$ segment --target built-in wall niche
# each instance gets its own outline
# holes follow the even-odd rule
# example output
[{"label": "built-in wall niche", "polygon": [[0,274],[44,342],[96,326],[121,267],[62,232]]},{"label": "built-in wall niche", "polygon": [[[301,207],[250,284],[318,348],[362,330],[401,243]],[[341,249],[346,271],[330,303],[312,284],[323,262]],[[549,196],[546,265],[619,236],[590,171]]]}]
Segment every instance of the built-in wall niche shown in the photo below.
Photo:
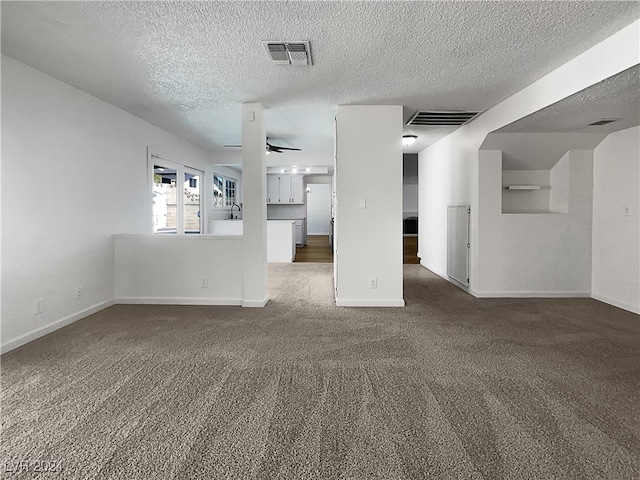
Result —
[{"label": "built-in wall niche", "polygon": [[569,151],[550,169],[546,170],[511,170],[502,168],[502,214],[535,214],[568,213],[569,199]]}]

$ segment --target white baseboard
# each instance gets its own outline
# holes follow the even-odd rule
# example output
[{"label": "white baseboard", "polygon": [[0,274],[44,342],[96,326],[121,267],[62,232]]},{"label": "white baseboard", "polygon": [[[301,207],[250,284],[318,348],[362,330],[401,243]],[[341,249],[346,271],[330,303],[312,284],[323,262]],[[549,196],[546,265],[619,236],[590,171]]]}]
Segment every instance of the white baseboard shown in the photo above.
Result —
[{"label": "white baseboard", "polygon": [[450,277],[445,273],[438,272],[430,268],[421,262],[420,265],[436,275],[437,275],[450,283],[463,290],[469,293],[471,293],[470,287],[467,285],[465,285]]},{"label": "white baseboard", "polygon": [[628,304],[624,302],[621,302],[615,299],[600,295],[592,294],[592,298],[599,301],[628,311],[632,313],[639,314],[640,316],[640,307]]},{"label": "white baseboard", "polygon": [[497,292],[481,292],[469,289],[469,293],[478,298],[590,298],[591,296],[590,292],[569,292],[547,291],[519,291]]},{"label": "white baseboard", "polygon": [[267,304],[269,300],[268,294],[263,300],[242,300],[241,305],[243,306],[241,307],[257,308],[261,308],[267,305]]},{"label": "white baseboard", "polygon": [[[451,278],[445,273],[436,271],[430,268],[422,262],[419,264],[433,273],[453,284],[477,298],[592,298],[591,292],[569,292],[547,291],[518,291],[496,292],[483,292],[474,290],[467,286],[458,282]],[[606,303],[610,302],[602,299]],[[621,306],[620,308],[628,309]]]},{"label": "white baseboard", "polygon": [[433,269],[424,263],[421,258],[420,265],[435,274],[448,281],[449,281],[449,278],[445,271],[445,273],[443,273]]},{"label": "white baseboard", "polygon": [[57,320],[19,336],[4,343],[0,347],[0,352],[5,353],[61,328],[113,305],[114,300],[109,300],[97,304]]},{"label": "white baseboard", "polygon": [[231,305],[238,306],[242,305],[242,298],[233,298],[183,297],[118,297],[115,301],[116,304],[139,304],[162,305],[217,305],[221,306],[226,305]]},{"label": "white baseboard", "polygon": [[383,299],[379,300],[359,299],[342,299],[336,298],[336,306],[343,307],[404,307],[405,303],[403,299],[397,300]]}]

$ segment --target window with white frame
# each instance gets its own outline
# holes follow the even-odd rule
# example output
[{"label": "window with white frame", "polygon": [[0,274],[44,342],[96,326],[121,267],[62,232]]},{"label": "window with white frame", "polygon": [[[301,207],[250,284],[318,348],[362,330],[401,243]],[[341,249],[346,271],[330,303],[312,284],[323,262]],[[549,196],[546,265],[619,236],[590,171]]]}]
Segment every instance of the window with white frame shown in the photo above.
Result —
[{"label": "window with white frame", "polygon": [[165,159],[152,153],[149,158],[149,165],[151,173],[152,217],[152,232],[158,234],[197,234],[202,233],[202,224],[201,205],[203,172]]},{"label": "window with white frame", "polygon": [[236,180],[225,176],[213,173],[213,197],[214,207],[229,207],[236,203]]}]

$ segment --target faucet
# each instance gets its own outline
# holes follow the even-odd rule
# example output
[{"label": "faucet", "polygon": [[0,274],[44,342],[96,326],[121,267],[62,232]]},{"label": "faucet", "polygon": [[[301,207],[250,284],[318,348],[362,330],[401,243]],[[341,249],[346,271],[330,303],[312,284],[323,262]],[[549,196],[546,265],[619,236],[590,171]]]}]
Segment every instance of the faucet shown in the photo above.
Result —
[{"label": "faucet", "polygon": [[[232,205],[230,211],[230,219],[234,219],[233,212],[233,208],[236,207],[238,208],[238,212],[241,212],[241,206],[235,203],[233,204]],[[237,215],[235,218],[237,219]]]}]

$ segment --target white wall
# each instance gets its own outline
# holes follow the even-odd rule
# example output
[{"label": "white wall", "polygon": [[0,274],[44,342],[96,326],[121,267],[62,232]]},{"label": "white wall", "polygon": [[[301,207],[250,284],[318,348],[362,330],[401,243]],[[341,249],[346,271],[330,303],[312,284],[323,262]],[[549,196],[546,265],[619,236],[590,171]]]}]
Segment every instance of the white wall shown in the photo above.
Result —
[{"label": "white wall", "polygon": [[492,278],[497,274],[486,261],[484,271],[479,261],[484,254],[480,236],[479,211],[481,207],[478,189],[478,171],[485,167],[479,164],[478,151],[487,134],[539,110],[637,64],[640,60],[640,47],[637,41],[640,34],[639,21],[630,25],[489,110],[473,121],[440,140],[419,154],[419,253],[422,265],[446,278],[447,238],[446,210],[448,205],[471,204],[471,288],[476,290],[482,277]]},{"label": "white wall", "polygon": [[[486,150],[501,150],[503,154],[503,170],[527,171],[532,170],[550,170],[567,151],[574,149],[592,149],[596,146],[607,136],[603,133],[541,132],[503,132],[489,134],[483,142],[481,149]],[[509,126],[504,130],[510,130]]]},{"label": "white wall", "polygon": [[418,211],[418,202],[419,188],[417,184],[403,184],[403,212],[405,213],[404,217],[415,215]]},{"label": "white wall", "polygon": [[[402,106],[337,106],[337,158],[335,174],[336,188],[336,228],[337,304],[347,306],[404,306],[403,293],[402,181]],[[371,290],[369,281],[377,278],[377,288]],[[361,208],[363,200],[365,208]]]},{"label": "white wall", "polygon": [[[640,223],[639,219],[640,203],[640,126],[610,134],[594,151],[593,238],[592,297],[640,314]],[[625,206],[630,208],[629,214],[625,216]]]},{"label": "white wall", "polygon": [[570,156],[568,151],[551,169],[549,172],[550,181],[549,206],[551,212],[562,213],[568,213],[570,196]]},{"label": "white wall", "polygon": [[[480,150],[479,194],[480,198],[479,215],[480,231],[477,238],[482,247],[478,267],[483,274],[471,290],[476,296],[590,296],[591,259],[592,151],[572,150],[568,154],[571,183],[570,188],[569,208],[567,214],[540,213],[535,214],[525,213],[507,214],[501,212],[500,204],[502,187],[500,179],[502,159],[500,151],[490,151]],[[519,192],[525,195],[530,192]]]},{"label": "white wall", "polygon": [[[242,257],[242,237],[219,237],[207,235],[116,235],[114,239],[115,259],[115,302],[120,303],[186,304],[221,305],[242,305],[242,270],[240,266]],[[207,280],[204,287],[202,279]]]},{"label": "white wall", "polygon": [[[150,195],[148,191],[147,146],[155,147],[197,168],[209,159],[205,152],[189,143],[98,99],[3,55],[2,60],[2,259],[2,346],[5,351],[110,304],[114,298],[114,259],[112,235],[116,233],[148,233],[150,222]],[[33,315],[34,300],[42,298],[43,313]],[[83,287],[83,298],[76,298],[76,287]]]},{"label": "white wall", "polygon": [[[502,170],[502,213],[520,213],[524,212],[531,213],[549,212],[550,204],[550,170]],[[503,188],[510,185],[537,185],[541,187],[540,190],[510,190]],[[504,167],[504,151],[503,153],[503,165]]]},{"label": "white wall", "polygon": [[330,225],[331,215],[331,184],[307,184],[307,235],[329,235],[331,229]]},{"label": "white wall", "polygon": [[[419,154],[419,221],[418,254],[421,264],[442,277],[447,278],[447,207],[451,205],[471,205],[472,222],[476,215],[477,202],[474,193],[477,188],[477,150],[482,142],[482,134],[471,131],[469,135],[460,135],[450,141],[440,141]],[[474,231],[473,223],[470,233],[472,239],[471,276],[476,270],[473,265]]]}]

